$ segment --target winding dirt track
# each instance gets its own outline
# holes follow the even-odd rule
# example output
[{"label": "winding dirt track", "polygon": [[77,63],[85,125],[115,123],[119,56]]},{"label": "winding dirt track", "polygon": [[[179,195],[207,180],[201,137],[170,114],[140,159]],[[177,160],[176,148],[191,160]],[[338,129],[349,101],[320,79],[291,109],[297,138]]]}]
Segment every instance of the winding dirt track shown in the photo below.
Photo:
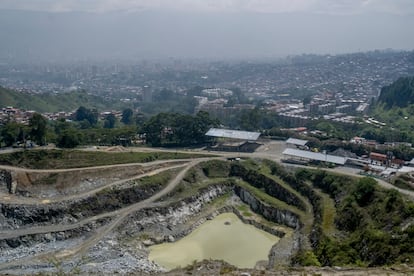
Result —
[{"label": "winding dirt track", "polygon": [[[178,173],[175,178],[170,181],[165,188],[160,191],[149,198],[121,209],[89,218],[75,224],[64,226],[51,226],[32,228],[24,230],[20,233],[24,235],[49,232],[57,232],[77,228],[83,225],[101,218],[110,217],[114,217],[114,219],[108,224],[98,229],[96,234],[74,247],[64,250],[48,252],[1,264],[0,265],[0,270],[16,266],[29,264],[52,259],[53,258],[57,258],[57,259],[70,257],[80,253],[84,252],[101,240],[106,235],[119,225],[128,215],[141,209],[164,204],[162,203],[153,203],[157,200],[171,192],[181,181],[189,169],[201,162],[211,158],[199,158],[188,163],[183,170]],[[10,237],[17,237],[10,231],[5,231],[4,234]]]}]

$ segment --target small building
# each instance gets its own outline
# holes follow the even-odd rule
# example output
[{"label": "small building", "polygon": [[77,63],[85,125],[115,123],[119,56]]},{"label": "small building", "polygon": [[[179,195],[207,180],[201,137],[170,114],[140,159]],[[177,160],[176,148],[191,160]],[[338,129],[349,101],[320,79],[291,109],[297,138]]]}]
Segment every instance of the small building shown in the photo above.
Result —
[{"label": "small building", "polygon": [[307,149],[309,148],[305,145],[308,143],[308,140],[305,140],[293,138],[288,138],[290,139],[286,140],[287,147],[292,148]]},{"label": "small building", "polygon": [[373,152],[371,152],[369,158],[370,156],[371,161],[374,162],[382,164],[386,164],[387,162],[387,155],[379,153]]}]

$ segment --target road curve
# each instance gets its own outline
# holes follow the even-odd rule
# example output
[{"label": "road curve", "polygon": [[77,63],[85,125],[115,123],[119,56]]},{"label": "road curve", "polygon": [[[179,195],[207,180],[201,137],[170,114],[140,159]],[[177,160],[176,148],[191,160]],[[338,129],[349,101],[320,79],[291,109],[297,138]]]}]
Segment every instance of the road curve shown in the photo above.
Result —
[{"label": "road curve", "polygon": [[13,166],[5,165],[0,165],[0,170],[7,170],[17,172],[25,172],[48,173],[71,172],[90,170],[102,169],[122,167],[135,166],[140,166],[145,167],[152,166],[165,163],[184,162],[188,162],[195,159],[171,159],[169,160],[159,160],[150,162],[138,163],[140,162],[135,163],[131,163],[117,164],[97,166],[85,167],[72,168],[60,169],[33,169]]}]

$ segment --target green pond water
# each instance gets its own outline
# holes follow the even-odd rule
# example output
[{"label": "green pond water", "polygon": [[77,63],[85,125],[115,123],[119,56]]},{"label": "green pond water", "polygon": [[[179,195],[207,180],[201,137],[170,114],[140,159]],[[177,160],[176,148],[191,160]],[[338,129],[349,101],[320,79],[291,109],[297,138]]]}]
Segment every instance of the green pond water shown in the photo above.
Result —
[{"label": "green pond water", "polygon": [[206,222],[185,237],[178,241],[173,243],[167,243],[151,246],[150,249],[149,259],[168,269],[172,269],[179,266],[184,267],[190,264],[195,260],[212,259],[225,261],[240,268],[253,268],[258,260],[267,260],[270,249],[275,243],[279,241],[279,238],[255,227],[244,223],[233,213],[225,213],[216,217],[212,220]]}]

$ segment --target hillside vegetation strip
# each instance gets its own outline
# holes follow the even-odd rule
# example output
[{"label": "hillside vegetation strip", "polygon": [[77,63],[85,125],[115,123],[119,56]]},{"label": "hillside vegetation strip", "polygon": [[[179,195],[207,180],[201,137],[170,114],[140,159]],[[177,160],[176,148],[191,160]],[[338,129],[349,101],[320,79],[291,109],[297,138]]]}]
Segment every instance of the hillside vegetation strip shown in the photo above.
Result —
[{"label": "hillside vegetation strip", "polygon": [[22,151],[4,154],[0,154],[0,164],[26,168],[31,169],[60,169],[77,168],[110,165],[134,163],[144,163],[158,160],[179,159],[185,159],[206,157],[206,155],[193,153],[167,152],[122,152],[112,153],[95,151],[97,152],[73,150],[25,150],[27,151]]}]

